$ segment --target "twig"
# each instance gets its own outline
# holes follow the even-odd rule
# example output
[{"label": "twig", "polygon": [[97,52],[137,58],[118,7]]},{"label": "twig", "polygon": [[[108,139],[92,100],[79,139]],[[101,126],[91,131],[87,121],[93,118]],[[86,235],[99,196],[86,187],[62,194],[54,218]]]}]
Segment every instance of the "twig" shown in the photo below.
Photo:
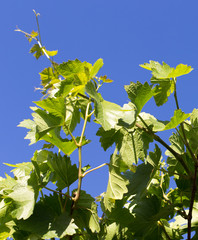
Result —
[{"label": "twig", "polygon": [[54,190],[49,188],[45,186],[41,186],[41,187],[53,192],[59,194],[63,195],[71,199],[73,198],[67,194]]},{"label": "twig", "polygon": [[86,126],[88,118],[89,108],[91,103],[91,99],[89,99],[89,101],[87,105],[85,116],[85,118],[81,134],[80,139],[78,145],[79,164],[78,169],[78,186],[76,194],[74,198],[73,199],[74,203],[72,208],[74,209],[78,200],[80,196],[81,187],[82,183],[82,177],[83,179],[82,174],[82,142]]},{"label": "twig", "polygon": [[[183,122],[180,124],[183,135],[183,139],[184,137],[183,141],[189,152],[195,164],[196,162],[197,164],[197,160],[193,152],[192,151],[192,150],[188,142],[185,132]],[[174,96],[176,104],[177,110],[179,110],[180,109],[177,96],[176,85],[176,78],[172,79],[174,80]]]},{"label": "twig", "polygon": [[197,182],[197,174],[198,166],[196,163],[195,166],[195,171],[193,179],[192,188],[192,193],[191,197],[189,210],[188,217],[188,240],[192,239],[191,238],[191,228],[192,214],[193,206],[194,202],[197,189],[196,180]]},{"label": "twig", "polygon": [[37,37],[34,37],[30,34],[22,30],[17,27],[18,28],[14,31],[17,31],[22,33],[26,35],[27,36],[28,36],[33,39],[36,40],[39,46],[45,55],[52,64],[54,63],[52,59],[51,61],[51,59],[43,47],[41,43]]},{"label": "twig", "polygon": [[191,173],[186,164],[181,156],[181,155],[176,152],[167,144],[157,135],[152,131],[141,117],[141,116],[138,115],[138,116],[143,123],[146,127],[146,128],[141,126],[140,124],[136,123],[136,126],[140,129],[144,131],[150,135],[153,139],[162,144],[165,148],[169,150],[181,164],[189,176],[191,176]]},{"label": "twig", "polygon": [[39,24],[38,17],[38,16],[41,14],[37,13],[36,12],[33,8],[33,11],[36,17],[37,27],[38,30],[40,43],[42,44],[41,37]]},{"label": "twig", "polygon": [[159,220],[158,223],[161,227],[165,234],[167,239],[170,240],[171,240],[171,239],[167,232],[166,231],[166,230],[163,223]]},{"label": "twig", "polygon": [[77,147],[79,147],[79,145],[77,141],[76,140],[76,139],[71,132],[67,125],[65,124],[64,126],[67,130],[69,134],[72,138],[72,139]]},{"label": "twig", "polygon": [[83,174],[82,173],[82,177],[84,177],[89,173],[98,169],[106,165],[110,165],[107,163],[103,163],[105,164],[102,164],[95,168],[89,170]]}]

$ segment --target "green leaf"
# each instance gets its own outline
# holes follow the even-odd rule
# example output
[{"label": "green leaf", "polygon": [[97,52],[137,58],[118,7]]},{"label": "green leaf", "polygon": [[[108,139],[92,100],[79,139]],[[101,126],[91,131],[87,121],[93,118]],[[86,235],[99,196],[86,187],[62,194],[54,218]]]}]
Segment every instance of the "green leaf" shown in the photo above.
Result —
[{"label": "green leaf", "polygon": [[128,180],[129,182],[127,195],[129,196],[134,195],[139,195],[143,194],[146,190],[148,185],[152,179],[151,176],[154,168],[149,164],[141,163],[143,164],[138,165],[136,169],[135,173],[131,172],[132,171],[127,171],[124,175]]},{"label": "green leaf", "polygon": [[93,81],[91,81],[87,83],[85,87],[85,90],[87,94],[97,102],[100,102],[101,98],[101,96],[97,93],[96,88],[92,82]]},{"label": "green leaf", "polygon": [[173,94],[174,88],[174,82],[173,80],[169,80],[167,81],[163,81],[158,84],[155,88],[154,93],[154,98],[157,106],[160,106],[167,102],[168,98],[169,97],[172,92]]},{"label": "green leaf", "polygon": [[12,173],[13,171],[15,178],[17,178],[18,179],[22,177],[30,175],[31,171],[33,170],[33,166],[31,162],[25,162],[17,164],[12,164],[4,163],[5,165],[16,168],[11,171]]},{"label": "green leaf", "polygon": [[15,229],[16,225],[14,221],[11,221],[7,222],[5,224],[1,224],[0,229],[0,240],[7,240],[8,238],[12,238],[11,237],[15,231]]},{"label": "green leaf", "polygon": [[17,180],[10,178],[12,177],[7,176],[7,178],[1,178],[0,181],[0,197],[1,195],[0,209],[1,215],[2,213],[2,209],[4,209],[4,211],[15,219],[27,219],[33,212],[35,201],[34,196],[34,192],[33,188],[27,185],[27,181],[28,179]]},{"label": "green leaf", "polygon": [[[60,149],[64,154],[69,155],[76,149],[78,148],[73,140],[63,139],[61,138],[60,133],[60,128],[56,128],[58,129],[54,129],[44,136],[43,135],[42,140],[44,140],[51,143]],[[82,145],[85,145],[91,142],[83,137]],[[80,137],[77,137],[76,139],[77,143],[80,139]]]},{"label": "green leaf", "polygon": [[190,116],[190,121],[193,128],[194,128],[198,127],[198,109],[193,109],[193,111]]},{"label": "green leaf", "polygon": [[[94,198],[91,197],[91,195],[87,194],[85,191],[81,190],[80,197],[77,203],[77,207],[74,210],[73,216],[77,225],[81,227],[82,229],[86,227],[87,227],[93,232],[98,232],[100,231],[99,218],[97,214],[97,206],[95,202],[94,203]],[[75,192],[76,190],[72,191]]]},{"label": "green leaf", "polygon": [[144,106],[152,97],[154,93],[154,92],[147,82],[146,82],[143,84],[142,84],[139,82],[135,83],[131,82],[130,85],[126,85],[125,87],[126,93],[127,91],[128,96],[132,103],[134,103],[137,109],[137,114],[139,114]]},{"label": "green leaf", "polygon": [[165,127],[162,131],[165,130],[167,130],[175,128],[181,123],[187,119],[189,116],[190,118],[190,114],[185,114],[185,113],[180,110],[182,109],[179,109],[174,111],[174,115],[171,119],[170,121]]},{"label": "green leaf", "polygon": [[95,77],[98,72],[103,65],[103,58],[102,60],[101,58],[97,60],[94,64],[92,69],[91,70],[90,75],[92,78]]},{"label": "green leaf", "polygon": [[52,57],[56,55],[57,55],[58,51],[58,50],[49,51],[44,48],[46,53],[49,54],[47,55]]},{"label": "green leaf", "polygon": [[38,44],[34,44],[32,48],[30,49],[30,53],[34,53],[35,58],[38,59],[43,55],[44,55],[43,51],[42,50]]},{"label": "green leaf", "polygon": [[36,131],[35,136],[37,141],[41,138],[51,130],[57,127],[64,125],[64,120],[60,117],[55,116],[52,114],[48,113],[45,111],[37,108],[36,111],[35,109],[33,114],[32,112],[33,120],[36,125]]},{"label": "green leaf", "polygon": [[[61,213],[61,211],[59,207],[58,197],[55,195],[50,195],[49,197],[45,196],[44,199],[36,204],[35,207],[33,215],[31,217],[24,221],[19,221],[18,225],[19,229],[23,231],[27,231],[38,236],[43,239],[60,238],[61,238],[66,235],[72,235],[76,233],[77,226],[74,224],[74,220],[69,215],[67,211],[63,213]],[[69,204],[69,199],[68,202]]]},{"label": "green leaf", "polygon": [[150,63],[146,63],[142,65],[140,65],[140,66],[148,70],[151,70],[154,77],[158,79],[165,79],[169,78],[169,74],[173,71],[173,68],[172,68],[164,62],[163,61],[162,66],[159,62],[153,61],[148,62]]},{"label": "green leaf", "polygon": [[74,222],[74,221],[69,214],[70,213],[64,212],[59,216],[55,217],[53,222],[48,232],[42,236],[43,239],[48,238],[63,238],[65,235],[70,236],[74,235],[76,233],[76,229],[78,228]]},{"label": "green leaf", "polygon": [[57,180],[57,185],[59,190],[61,190],[65,188],[66,187],[68,187],[74,182],[78,179],[78,169],[76,165],[77,164],[71,165],[71,161],[69,157],[65,156],[61,157],[63,156],[55,154],[48,158],[48,164],[52,170],[53,171],[55,172]]},{"label": "green leaf", "polygon": [[124,198],[123,197],[124,193],[127,193],[128,189],[127,188],[128,180],[120,173],[119,168],[116,164],[115,159],[116,161],[116,157],[115,153],[114,153],[111,158],[111,161],[109,167],[109,177],[107,189],[104,198],[104,203],[105,207],[109,210],[111,210],[111,208],[109,205],[109,198],[111,202],[111,199],[115,200]]},{"label": "green leaf", "polygon": [[120,154],[125,164],[130,168],[131,168],[133,163],[137,164],[139,158],[140,158],[143,162],[147,154],[147,150],[149,147],[149,143],[153,141],[153,139],[146,133],[136,128],[132,131],[130,131],[122,130],[122,138],[121,138],[117,141],[119,142],[118,146],[118,150],[120,151]]},{"label": "green leaf", "polygon": [[182,64],[178,64],[180,65],[177,65],[175,69],[174,68],[170,74],[169,73],[169,78],[174,78],[190,73],[193,69],[192,67],[187,65]]},{"label": "green leaf", "polygon": [[[161,121],[157,119],[152,115],[148,113],[142,112],[138,115],[144,120],[144,121],[154,132],[163,131],[166,125],[167,123],[168,125],[168,121]],[[139,119],[141,118],[137,118],[136,122],[140,125],[140,126],[145,127],[144,123]]]},{"label": "green leaf", "polygon": [[109,80],[105,74],[103,77],[102,75],[99,79],[106,83],[112,83],[114,81],[110,79]]},{"label": "green leaf", "polygon": [[65,112],[66,115],[65,122],[64,126],[68,126],[66,127],[68,128],[64,127],[64,130],[67,135],[69,134],[68,129],[72,132],[74,131],[78,123],[80,123],[80,117],[79,102],[74,99],[75,100],[69,99],[68,99],[66,103],[66,107]]},{"label": "green leaf", "polygon": [[112,129],[105,131],[104,128],[100,127],[96,134],[96,135],[101,137],[100,138],[101,145],[105,151],[111,146],[113,145],[113,143],[117,142],[118,138],[119,139],[123,137],[118,135],[120,135],[120,131],[118,130]]},{"label": "green leaf", "polygon": [[119,119],[122,118],[123,114],[123,109],[118,105],[114,103],[103,100],[99,101],[96,101],[95,104],[95,116],[97,121],[101,124],[105,131],[110,129],[115,128],[116,124],[117,124]]},{"label": "green leaf", "polygon": [[118,125],[121,126],[123,126],[129,128],[133,127],[135,123],[136,119],[137,112],[135,107],[134,104],[133,104],[129,102],[128,104],[124,104],[122,109],[123,111],[123,113],[121,117],[118,121]]},{"label": "green leaf", "polygon": [[58,75],[56,71],[55,70],[54,71],[52,67],[47,67],[49,68],[45,68],[41,73],[39,73],[40,75],[41,83],[44,88],[47,89],[53,86],[53,84],[58,83],[61,81],[58,79]]},{"label": "green leaf", "polygon": [[46,99],[42,99],[44,100],[34,102],[36,105],[42,108],[53,115],[59,117],[64,121],[65,120],[66,110],[65,112],[66,106],[64,98],[48,98]]},{"label": "green leaf", "polygon": [[106,240],[112,240],[114,237],[115,236],[119,235],[118,234],[119,229],[119,225],[115,224],[117,223],[113,223],[107,226],[107,233],[105,237]]},{"label": "green leaf", "polygon": [[72,79],[73,84],[76,85],[84,85],[90,80],[89,75],[88,73],[87,75],[87,69],[89,73],[90,72],[92,68],[92,66],[91,64],[86,62],[82,62],[77,59],[73,61],[70,60],[61,64],[57,67],[58,72],[65,78],[68,79]]}]

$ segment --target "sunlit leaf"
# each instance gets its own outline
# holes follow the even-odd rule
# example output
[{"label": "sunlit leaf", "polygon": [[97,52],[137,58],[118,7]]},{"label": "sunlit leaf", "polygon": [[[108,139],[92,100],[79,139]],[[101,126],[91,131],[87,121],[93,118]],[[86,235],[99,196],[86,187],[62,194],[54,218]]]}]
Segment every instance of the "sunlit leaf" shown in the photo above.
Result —
[{"label": "sunlit leaf", "polygon": [[53,57],[53,56],[57,55],[58,51],[59,50],[49,51],[45,49],[45,51],[48,55],[49,56]]},{"label": "sunlit leaf", "polygon": [[43,51],[42,50],[38,44],[34,44],[32,48],[30,49],[30,53],[34,53],[35,58],[38,59],[43,55],[44,55]]},{"label": "sunlit leaf", "polygon": [[190,73],[193,69],[192,67],[187,65],[182,64],[178,64],[180,65],[177,65],[175,69],[174,68],[170,74],[169,73],[169,78],[174,78]]},{"label": "sunlit leaf", "polygon": [[103,100],[101,101],[96,101],[95,104],[95,116],[97,121],[101,124],[104,129],[105,130],[109,130],[115,127],[118,122],[119,119],[122,118],[123,114],[123,109],[118,105],[114,103]]},{"label": "sunlit leaf", "polygon": [[179,109],[180,110],[175,110],[174,112],[174,116],[172,117],[170,121],[165,127],[163,130],[167,130],[175,128],[181,123],[187,119],[189,116],[190,118],[190,114],[186,114]]},{"label": "sunlit leaf", "polygon": [[26,181],[12,179],[11,177],[7,176],[7,178],[1,178],[0,181],[0,193],[2,200],[1,198],[0,207],[0,213],[2,210],[2,208],[6,210],[6,213],[11,215],[13,219],[27,219],[33,212],[35,201],[34,196],[34,192],[33,188],[27,185],[27,180],[29,179],[26,179]]},{"label": "sunlit leaf", "polygon": [[93,67],[90,72],[90,75],[92,78],[96,76],[96,75],[103,65],[103,59],[99,58],[101,59],[99,59],[94,63]]}]

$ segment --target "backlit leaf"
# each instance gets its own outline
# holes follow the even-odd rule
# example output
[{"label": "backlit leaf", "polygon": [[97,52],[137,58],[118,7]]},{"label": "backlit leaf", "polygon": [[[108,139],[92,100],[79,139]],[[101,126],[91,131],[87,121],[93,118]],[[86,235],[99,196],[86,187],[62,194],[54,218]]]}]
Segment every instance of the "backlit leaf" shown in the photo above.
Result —
[{"label": "backlit leaf", "polygon": [[71,165],[71,161],[69,157],[65,156],[62,157],[60,154],[58,155],[55,154],[49,158],[48,159],[48,164],[52,170],[53,171],[55,172],[57,180],[57,185],[59,189],[60,190],[64,189],[64,188],[69,186],[78,179],[78,170],[76,165]]},{"label": "backlit leaf", "polygon": [[161,130],[167,130],[175,128],[181,123],[187,119],[189,116],[190,118],[190,114],[185,114],[185,113],[180,110],[182,109],[179,109],[174,111],[174,115],[171,119],[169,123],[166,125],[164,129]]},{"label": "backlit leaf", "polygon": [[97,60],[94,64],[91,70],[90,75],[92,78],[95,77],[98,72],[103,65],[103,58],[102,60],[101,58]]},{"label": "backlit leaf", "polygon": [[174,78],[190,73],[193,69],[192,67],[187,65],[182,64],[178,64],[180,65],[177,65],[175,69],[174,68],[170,74],[169,73],[169,78]]},{"label": "backlit leaf", "polygon": [[32,48],[30,49],[30,53],[34,53],[35,58],[38,59],[43,55],[44,55],[43,51],[42,50],[38,44],[34,44]]},{"label": "backlit leaf", "polygon": [[109,130],[115,127],[118,122],[119,119],[122,118],[123,114],[123,109],[118,105],[114,103],[103,100],[101,101],[96,101],[95,104],[95,116],[97,121],[101,124],[104,129],[105,130]]},{"label": "backlit leaf", "polygon": [[139,82],[135,83],[131,82],[130,85],[126,85],[125,87],[126,93],[127,91],[128,96],[131,101],[137,108],[137,114],[140,113],[145,104],[150,100],[154,93],[154,91],[149,85],[147,82],[143,84],[142,84]]},{"label": "backlit leaf", "polygon": [[115,153],[114,153],[111,158],[111,161],[109,167],[109,177],[107,189],[104,198],[104,202],[105,206],[109,211],[109,202],[108,204],[109,199],[114,199],[114,200],[118,199],[122,199],[124,193],[127,193],[128,189],[127,188],[128,180],[120,173],[119,168],[120,167],[116,166],[115,157],[116,157]]}]

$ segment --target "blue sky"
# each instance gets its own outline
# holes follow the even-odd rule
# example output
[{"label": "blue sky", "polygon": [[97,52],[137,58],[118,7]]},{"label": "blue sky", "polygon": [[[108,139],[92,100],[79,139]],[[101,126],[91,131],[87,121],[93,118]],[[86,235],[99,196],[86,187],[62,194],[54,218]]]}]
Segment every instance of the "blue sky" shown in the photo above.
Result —
[{"label": "blue sky", "polygon": [[[178,81],[178,96],[180,105],[183,111],[188,113],[198,106],[197,90],[198,68],[198,1],[194,0],[187,1],[177,0],[162,1],[158,0],[125,0],[121,1],[105,0],[96,1],[92,0],[75,0],[71,1],[63,0],[54,1],[50,0],[36,0],[32,1],[22,0],[18,1],[12,0],[2,1],[0,18],[1,26],[1,92],[0,97],[1,117],[0,121],[1,133],[0,143],[1,149],[1,161],[0,176],[10,169],[3,165],[2,162],[15,163],[30,161],[33,152],[42,145],[28,146],[29,142],[23,139],[27,130],[16,127],[21,120],[31,117],[31,111],[28,106],[33,106],[32,102],[40,99],[42,95],[34,91],[34,87],[39,87],[40,82],[39,73],[50,64],[44,57],[37,61],[32,55],[28,53],[31,46],[22,34],[13,31],[16,26],[28,32],[37,29],[33,9],[40,13],[40,24],[42,40],[48,50],[60,50],[55,60],[59,63],[77,58],[82,61],[87,61],[93,63],[99,58],[103,58],[104,66],[100,73],[115,81],[103,87],[102,92],[104,99],[114,102],[121,105],[128,102],[127,95],[123,87],[133,81],[150,81],[150,73],[138,66],[150,60],[164,61],[173,67],[181,63],[190,65],[195,69],[187,76],[181,77]],[[94,136],[98,126],[90,125],[87,129],[87,137],[92,139],[92,143],[85,148],[83,159],[83,165],[90,163],[93,168],[107,161],[114,148],[105,153],[100,148],[99,139]],[[106,189],[107,181],[107,167],[89,174],[83,183],[83,188],[94,196],[98,195]],[[151,113],[162,120],[168,120],[173,114],[175,106],[174,102],[170,100],[168,104],[160,108],[153,107],[153,101],[147,104],[143,110]]]}]

